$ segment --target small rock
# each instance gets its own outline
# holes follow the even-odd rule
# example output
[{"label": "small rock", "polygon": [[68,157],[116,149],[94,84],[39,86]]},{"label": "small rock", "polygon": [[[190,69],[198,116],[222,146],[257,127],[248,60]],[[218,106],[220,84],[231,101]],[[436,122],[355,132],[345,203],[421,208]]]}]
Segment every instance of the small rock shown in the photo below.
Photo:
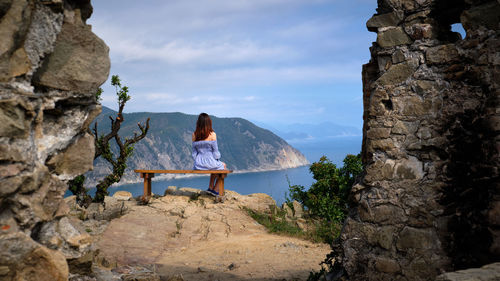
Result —
[{"label": "small rock", "polygon": [[368,30],[376,32],[378,28],[383,27],[393,26],[397,26],[401,20],[397,14],[393,12],[389,13],[380,15],[375,15],[367,21],[366,25]]},{"label": "small rock", "polygon": [[24,105],[15,100],[12,99],[8,100],[4,100],[0,101],[0,137],[20,138],[24,138],[28,136],[28,128],[31,121],[26,117]]},{"label": "small rock", "polygon": [[127,191],[118,191],[114,193],[112,197],[118,199],[116,200],[126,201],[130,200],[133,197],[131,193]]},{"label": "small rock", "polygon": [[308,227],[305,219],[301,218],[298,218],[296,222],[297,226],[304,231],[307,231]]},{"label": "small rock", "polygon": [[186,196],[191,196],[200,194],[201,191],[199,189],[191,188],[186,187],[178,188],[174,186],[169,186],[165,192],[165,196],[171,194],[169,195]]},{"label": "small rock", "polygon": [[80,225],[78,221],[68,219],[67,217],[63,217],[59,222],[58,231],[60,234],[71,247],[78,248],[84,248],[90,245],[91,241],[91,237],[83,230],[83,226]]},{"label": "small rock", "polygon": [[228,267],[229,270],[233,270],[234,269],[239,268],[239,265],[235,263],[231,263]]},{"label": "small rock", "polygon": [[197,271],[200,272],[207,272],[208,270],[204,267],[198,267]]},{"label": "small rock", "polygon": [[406,58],[404,52],[400,50],[397,50],[392,56],[392,63],[396,64],[402,62],[406,60]]},{"label": "small rock", "polygon": [[410,38],[401,27],[396,27],[398,28],[394,28],[383,31],[378,33],[377,42],[381,47],[392,47],[400,45],[410,44],[412,41]]},{"label": "small rock", "polygon": [[304,213],[303,207],[300,203],[295,200],[292,203],[293,207],[294,215],[296,218],[302,218],[302,217]]},{"label": "small rock", "polygon": [[378,271],[388,273],[394,273],[399,271],[400,269],[400,267],[397,261],[385,258],[377,258],[375,262],[375,267]]},{"label": "small rock", "polygon": [[429,64],[442,64],[446,63],[455,62],[459,60],[460,59],[458,51],[456,47],[452,44],[448,44],[446,45],[442,45],[434,47],[428,49],[426,53],[426,59]]},{"label": "small rock", "polygon": [[104,210],[104,206],[102,204],[98,203],[92,203],[87,207],[86,212],[86,216],[90,219],[100,219],[101,215]]},{"label": "small rock", "polygon": [[111,197],[106,196],[104,200],[104,206],[99,203],[91,203],[87,209],[87,214],[88,218],[98,220],[111,220],[119,217],[127,213],[129,209],[124,201],[118,200],[117,198]]},{"label": "small rock", "polygon": [[489,264],[484,266],[480,268],[474,268],[452,272],[445,273],[438,276],[435,280],[442,281],[459,281],[476,280],[491,281],[500,280],[500,263]]},{"label": "small rock", "polygon": [[168,186],[164,193],[164,196],[171,195],[175,194],[177,189],[177,187],[175,186]]},{"label": "small rock", "polygon": [[91,269],[94,255],[94,252],[90,251],[88,253],[79,258],[73,259],[67,259],[68,264],[70,273],[76,274],[87,275],[91,273]]},{"label": "small rock", "polygon": [[394,65],[376,81],[382,85],[391,85],[398,84],[405,81],[408,78],[415,72],[415,68],[410,65],[406,63],[402,63]]},{"label": "small rock", "polygon": [[122,280],[119,274],[115,273],[110,270],[95,266],[93,266],[92,269],[93,274],[96,278],[99,281],[120,281]]},{"label": "small rock", "polygon": [[291,208],[289,207],[287,203],[283,203],[282,208],[286,213],[286,216],[290,218],[293,217],[293,212]]}]

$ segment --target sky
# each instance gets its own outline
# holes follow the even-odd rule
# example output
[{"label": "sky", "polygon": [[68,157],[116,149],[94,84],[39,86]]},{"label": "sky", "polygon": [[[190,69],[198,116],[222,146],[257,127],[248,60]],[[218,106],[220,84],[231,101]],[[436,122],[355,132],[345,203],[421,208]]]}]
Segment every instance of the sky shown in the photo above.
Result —
[{"label": "sky", "polygon": [[[181,112],[196,115],[203,112],[220,117],[239,117],[270,126],[298,123],[318,124],[328,122],[362,128],[362,90],[361,67],[370,60],[369,48],[377,35],[367,31],[365,23],[375,12],[376,0],[145,0],[141,1],[119,0],[93,0],[94,10],[92,17],[86,22],[92,26],[92,31],[105,41],[110,48],[111,67],[110,75],[119,75],[123,84],[129,87],[132,99],[126,105],[125,112]],[[117,104],[115,91],[108,80],[103,85],[102,104],[116,110]]]}]

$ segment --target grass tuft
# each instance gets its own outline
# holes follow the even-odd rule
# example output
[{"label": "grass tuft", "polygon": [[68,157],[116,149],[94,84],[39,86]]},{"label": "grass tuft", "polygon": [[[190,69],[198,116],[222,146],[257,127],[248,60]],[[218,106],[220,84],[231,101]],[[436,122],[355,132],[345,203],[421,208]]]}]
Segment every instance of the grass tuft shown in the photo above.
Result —
[{"label": "grass tuft", "polygon": [[340,225],[330,223],[326,223],[322,220],[318,220],[306,219],[305,225],[307,225],[306,230],[304,230],[298,226],[296,218],[287,218],[285,211],[277,207],[270,212],[258,212],[243,206],[244,210],[257,222],[265,227],[271,233],[308,240],[317,243],[331,243],[339,235],[340,229]]}]

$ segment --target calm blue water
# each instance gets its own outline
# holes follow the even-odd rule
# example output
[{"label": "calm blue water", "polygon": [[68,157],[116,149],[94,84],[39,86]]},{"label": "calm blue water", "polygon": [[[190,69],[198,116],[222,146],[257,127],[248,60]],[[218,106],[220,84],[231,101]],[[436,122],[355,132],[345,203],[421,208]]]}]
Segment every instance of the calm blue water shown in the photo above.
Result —
[{"label": "calm blue water", "polygon": [[[225,190],[232,190],[244,195],[255,193],[265,193],[271,196],[280,204],[284,202],[285,197],[285,193],[288,189],[287,176],[291,183],[309,186],[312,182],[312,178],[308,172],[310,168],[307,166],[296,168],[276,171],[258,172],[252,173],[230,174],[225,180]],[[153,181],[152,184],[152,193],[162,195],[168,186],[186,187],[190,187],[204,190],[208,188],[209,174],[205,176]],[[118,190],[123,190],[131,192],[135,196],[143,194],[143,182],[134,184],[128,184],[110,188],[109,191],[111,195]]]},{"label": "calm blue water", "polygon": [[[293,185],[301,185],[308,188],[314,181],[309,171],[309,165],[297,168],[274,171],[235,174],[230,174],[225,180],[225,190],[232,190],[244,195],[255,193],[265,193],[273,197],[279,205],[285,201],[285,195],[288,190],[288,181]],[[342,137],[334,138],[318,142],[291,143],[291,145],[300,150],[307,158],[312,163],[318,161],[321,156],[325,155],[334,163],[338,166],[342,166],[342,161],[346,154],[358,154],[361,149],[361,136],[357,137]],[[204,190],[208,188],[209,175],[204,176],[166,180],[153,180],[152,187],[152,193],[162,195],[168,186],[187,187],[197,188]],[[116,187],[112,187],[108,190],[111,195],[118,190],[130,191],[134,197],[143,194],[143,182],[139,183],[122,185]],[[90,190],[91,195],[96,190]]]}]

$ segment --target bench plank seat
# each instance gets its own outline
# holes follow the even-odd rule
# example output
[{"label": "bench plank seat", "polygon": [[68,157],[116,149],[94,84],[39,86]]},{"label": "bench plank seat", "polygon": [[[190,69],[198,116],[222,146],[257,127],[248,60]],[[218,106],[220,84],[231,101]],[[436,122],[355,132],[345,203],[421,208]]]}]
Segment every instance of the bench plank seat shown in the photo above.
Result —
[{"label": "bench plank seat", "polygon": [[219,192],[220,196],[224,196],[224,179],[228,174],[234,172],[231,170],[151,170],[137,169],[133,172],[139,173],[140,177],[144,179],[144,190],[143,195],[141,199],[144,202],[149,202],[151,195],[151,180],[155,174],[166,174],[170,173],[175,174],[212,174],[217,177],[216,182],[216,187],[218,187]]},{"label": "bench plank seat", "polygon": [[226,174],[234,172],[231,170],[134,170],[134,172],[139,173],[170,173],[189,174]]}]

